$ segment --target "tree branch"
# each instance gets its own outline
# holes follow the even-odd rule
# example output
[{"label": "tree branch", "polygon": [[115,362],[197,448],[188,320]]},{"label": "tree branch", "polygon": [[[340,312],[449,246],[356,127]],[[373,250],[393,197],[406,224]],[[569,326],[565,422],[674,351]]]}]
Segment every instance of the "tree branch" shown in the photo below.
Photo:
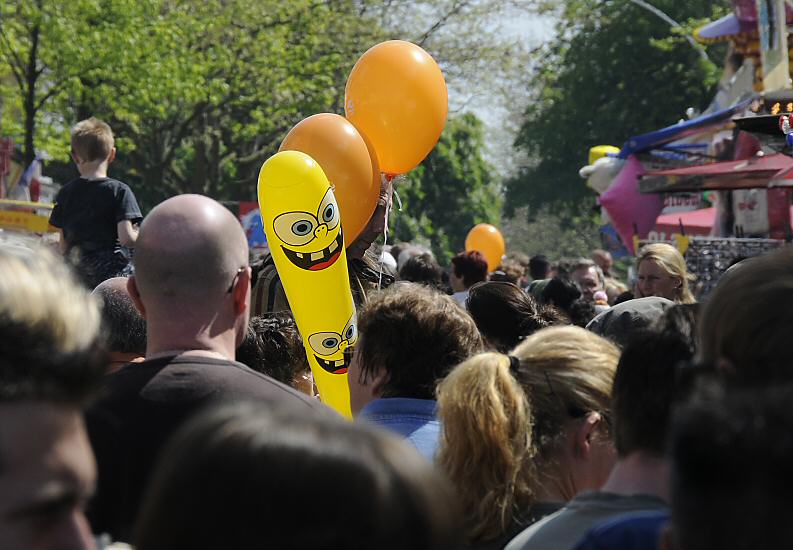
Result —
[{"label": "tree branch", "polygon": [[19,85],[21,90],[24,90],[23,75],[19,72],[23,70],[25,65],[22,60],[11,46],[10,41],[6,35],[3,27],[0,23],[0,37],[5,45],[3,49],[9,53],[5,56],[9,61],[8,65],[11,69],[13,74]]},{"label": "tree branch", "polygon": [[423,47],[425,42],[437,31],[448,23],[451,18],[459,13],[463,9],[468,6],[470,2],[464,0],[455,3],[449,11],[444,14],[420,36],[416,42],[417,45]]}]

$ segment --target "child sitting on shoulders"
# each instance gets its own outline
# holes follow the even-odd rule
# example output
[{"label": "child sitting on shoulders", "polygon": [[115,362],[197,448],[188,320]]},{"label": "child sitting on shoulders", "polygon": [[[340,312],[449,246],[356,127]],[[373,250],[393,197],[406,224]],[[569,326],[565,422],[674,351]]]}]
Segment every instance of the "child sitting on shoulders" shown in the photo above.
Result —
[{"label": "child sitting on shoulders", "polygon": [[109,124],[92,117],[76,124],[72,130],[71,141],[72,157],[81,176],[68,183],[58,192],[49,223],[61,231],[61,250],[75,268],[80,277],[89,288],[93,288],[103,281],[112,277],[128,275],[130,270],[130,259],[122,247],[133,248],[138,234],[137,226],[143,218],[132,190],[123,182],[107,177],[108,165],[115,159],[116,151],[113,134]]}]

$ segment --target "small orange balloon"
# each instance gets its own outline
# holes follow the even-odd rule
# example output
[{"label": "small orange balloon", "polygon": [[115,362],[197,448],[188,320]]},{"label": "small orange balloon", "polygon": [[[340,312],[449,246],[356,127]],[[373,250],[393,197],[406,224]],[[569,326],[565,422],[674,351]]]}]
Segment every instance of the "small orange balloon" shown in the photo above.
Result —
[{"label": "small orange balloon", "polygon": [[488,265],[488,271],[492,272],[500,265],[505,252],[505,242],[503,237],[499,230],[492,225],[483,223],[477,225],[470,230],[466,238],[465,245],[466,252],[475,250],[482,253],[487,261]]},{"label": "small orange balloon", "polygon": [[371,48],[357,61],[348,78],[345,93],[345,115],[371,142],[377,154],[381,171],[390,174],[406,173],[415,167],[426,157],[436,144],[445,125],[448,108],[448,94],[443,74],[434,59],[420,47],[409,42],[394,40],[381,43]]},{"label": "small orange balloon", "polygon": [[294,150],[307,154],[319,164],[333,187],[339,210],[346,245],[352,243],[366,226],[375,210],[380,191],[380,170],[374,149],[350,122],[341,116],[329,113],[323,113],[310,116],[293,127],[282,142],[279,151]]}]

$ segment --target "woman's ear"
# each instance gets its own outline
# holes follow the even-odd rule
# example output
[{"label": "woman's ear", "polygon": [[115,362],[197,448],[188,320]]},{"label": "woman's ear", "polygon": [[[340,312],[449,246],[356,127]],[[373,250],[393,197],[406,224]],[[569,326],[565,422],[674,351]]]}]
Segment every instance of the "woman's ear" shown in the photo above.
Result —
[{"label": "woman's ear", "polygon": [[576,430],[574,444],[574,454],[577,458],[588,459],[591,452],[596,432],[601,428],[601,423],[605,421],[600,413],[592,411],[588,413],[583,418]]}]

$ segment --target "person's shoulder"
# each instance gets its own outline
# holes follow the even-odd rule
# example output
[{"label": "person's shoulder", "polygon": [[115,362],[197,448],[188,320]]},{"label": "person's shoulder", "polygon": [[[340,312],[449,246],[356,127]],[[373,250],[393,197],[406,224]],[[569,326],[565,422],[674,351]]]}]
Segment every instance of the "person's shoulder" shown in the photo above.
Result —
[{"label": "person's shoulder", "polygon": [[558,511],[548,516],[531,526],[516,537],[505,549],[516,550],[526,548],[546,548],[571,547],[593,526],[617,515],[638,511],[665,509],[666,505],[661,499],[652,495],[633,495],[629,496],[599,491],[587,491],[579,494]]},{"label": "person's shoulder", "polygon": [[548,516],[531,525],[516,535],[504,548],[504,550],[522,550],[526,548],[529,548],[538,530],[560,512],[557,512]]},{"label": "person's shoulder", "polygon": [[559,519],[565,513],[566,507],[564,507],[559,510],[541,519],[529,526],[518,534],[505,546],[505,550],[522,550],[525,548],[531,548],[541,536],[540,531],[545,529],[549,526],[555,524]]},{"label": "person's shoulder", "polygon": [[62,197],[70,193],[78,186],[86,181],[86,180],[78,177],[71,180],[65,184],[61,186],[56,195],[56,198]]},{"label": "person's shoulder", "polygon": [[657,543],[661,529],[669,522],[670,516],[669,511],[656,511],[654,512],[642,512],[622,515],[603,522],[590,529],[580,543],[576,546],[574,550],[588,550],[602,548],[611,548],[627,550],[651,549],[657,547]]},{"label": "person's shoulder", "polygon": [[252,288],[251,315],[260,315],[271,312],[286,311],[291,311],[280,277],[271,256],[267,254],[257,266],[256,280]]},{"label": "person's shoulder", "polygon": [[317,410],[324,410],[328,408],[316,400],[270,377],[258,372],[239,362],[217,358],[201,357],[186,357],[172,359],[169,364],[175,366],[203,368],[206,378],[212,382],[221,392],[232,393],[241,397],[283,402],[292,405],[304,406]]},{"label": "person's shoulder", "polygon": [[122,191],[132,191],[129,185],[117,179],[108,177],[101,182],[103,186],[111,188],[115,190]]}]

